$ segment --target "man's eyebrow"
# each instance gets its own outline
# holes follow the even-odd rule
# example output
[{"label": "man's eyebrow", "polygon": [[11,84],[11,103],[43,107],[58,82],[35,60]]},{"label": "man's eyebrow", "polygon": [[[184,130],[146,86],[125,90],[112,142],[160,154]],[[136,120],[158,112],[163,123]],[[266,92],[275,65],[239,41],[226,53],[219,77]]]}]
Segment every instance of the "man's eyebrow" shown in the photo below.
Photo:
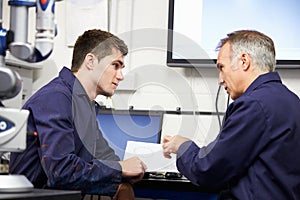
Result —
[{"label": "man's eyebrow", "polygon": [[120,64],[120,65],[124,65],[124,63],[120,60],[113,60],[113,62],[116,62]]},{"label": "man's eyebrow", "polygon": [[123,69],[125,66],[125,64],[120,60],[113,60],[112,63],[118,62],[117,63],[121,66],[122,66]]}]

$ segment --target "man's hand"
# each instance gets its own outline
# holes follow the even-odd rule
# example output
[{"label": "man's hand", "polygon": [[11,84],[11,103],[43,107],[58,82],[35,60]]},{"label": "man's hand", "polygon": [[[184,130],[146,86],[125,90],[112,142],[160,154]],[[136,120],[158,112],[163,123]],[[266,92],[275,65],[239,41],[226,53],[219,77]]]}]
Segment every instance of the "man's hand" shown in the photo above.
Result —
[{"label": "man's hand", "polygon": [[122,176],[130,179],[131,183],[134,183],[142,179],[147,168],[147,166],[137,157],[133,157],[119,162],[122,168]]},{"label": "man's hand", "polygon": [[183,143],[190,140],[189,139],[178,135],[174,136],[165,136],[163,139],[163,143],[162,145],[163,149],[163,153],[164,157],[169,158],[171,158],[171,153],[177,154],[178,149],[182,143]]}]

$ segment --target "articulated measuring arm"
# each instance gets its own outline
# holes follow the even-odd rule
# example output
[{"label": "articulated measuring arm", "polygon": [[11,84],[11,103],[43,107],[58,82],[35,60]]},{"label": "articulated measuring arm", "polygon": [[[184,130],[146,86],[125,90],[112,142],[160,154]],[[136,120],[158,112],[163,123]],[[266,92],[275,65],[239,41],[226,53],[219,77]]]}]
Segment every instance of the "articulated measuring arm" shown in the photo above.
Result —
[{"label": "articulated measuring arm", "polygon": [[[53,48],[54,41],[53,41],[56,34],[56,26],[54,16],[55,0],[39,0],[35,1],[25,0],[9,0],[8,3],[10,7],[10,29],[7,31],[2,28],[2,23],[1,23],[0,38],[0,52],[2,56],[5,56],[5,50],[8,49],[13,56],[24,61],[33,63],[42,61],[48,58],[52,52]],[[28,35],[28,8],[36,6],[36,32],[34,46],[27,42]],[[1,6],[1,12],[2,10],[2,0],[0,0]],[[2,14],[1,16],[1,22],[2,22]]]}]

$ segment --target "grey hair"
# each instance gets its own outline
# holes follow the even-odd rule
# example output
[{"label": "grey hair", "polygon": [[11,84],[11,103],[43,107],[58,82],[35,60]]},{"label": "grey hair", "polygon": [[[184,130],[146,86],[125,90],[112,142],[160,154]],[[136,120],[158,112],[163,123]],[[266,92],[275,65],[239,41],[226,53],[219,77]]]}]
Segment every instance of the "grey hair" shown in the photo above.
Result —
[{"label": "grey hair", "polygon": [[216,49],[219,50],[224,44],[228,42],[231,44],[232,55],[232,64],[236,62],[244,52],[250,55],[256,68],[262,71],[267,71],[271,72],[275,70],[276,62],[276,56],[274,43],[272,39],[264,34],[260,32],[253,30],[240,30],[227,34],[226,38],[221,39]]}]

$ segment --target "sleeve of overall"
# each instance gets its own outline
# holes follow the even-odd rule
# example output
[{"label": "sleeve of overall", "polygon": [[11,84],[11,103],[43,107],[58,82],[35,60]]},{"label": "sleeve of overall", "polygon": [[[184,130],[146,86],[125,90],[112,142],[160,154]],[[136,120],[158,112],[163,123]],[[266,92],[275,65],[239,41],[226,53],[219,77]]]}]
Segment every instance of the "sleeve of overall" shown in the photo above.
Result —
[{"label": "sleeve of overall", "polygon": [[32,103],[31,109],[36,125],[37,130],[39,134],[41,164],[48,178],[48,186],[63,189],[75,189],[80,190],[84,193],[113,195],[116,191],[121,181],[121,165],[116,161],[108,161],[93,159],[95,160],[83,159],[75,154],[75,145],[73,121],[71,105],[72,101],[70,97],[62,92],[56,92],[41,94],[36,101]]},{"label": "sleeve of overall", "polygon": [[267,117],[261,105],[255,99],[244,98],[243,100],[232,103],[227,110],[226,115],[227,116],[223,127],[216,140],[203,148],[199,148],[195,143],[190,141],[182,144],[178,150],[177,159],[177,166],[180,172],[193,182],[201,187],[212,190],[218,190],[224,187],[228,182],[233,180],[246,172],[248,167],[254,160],[264,146],[266,140],[264,134],[267,124]]}]

